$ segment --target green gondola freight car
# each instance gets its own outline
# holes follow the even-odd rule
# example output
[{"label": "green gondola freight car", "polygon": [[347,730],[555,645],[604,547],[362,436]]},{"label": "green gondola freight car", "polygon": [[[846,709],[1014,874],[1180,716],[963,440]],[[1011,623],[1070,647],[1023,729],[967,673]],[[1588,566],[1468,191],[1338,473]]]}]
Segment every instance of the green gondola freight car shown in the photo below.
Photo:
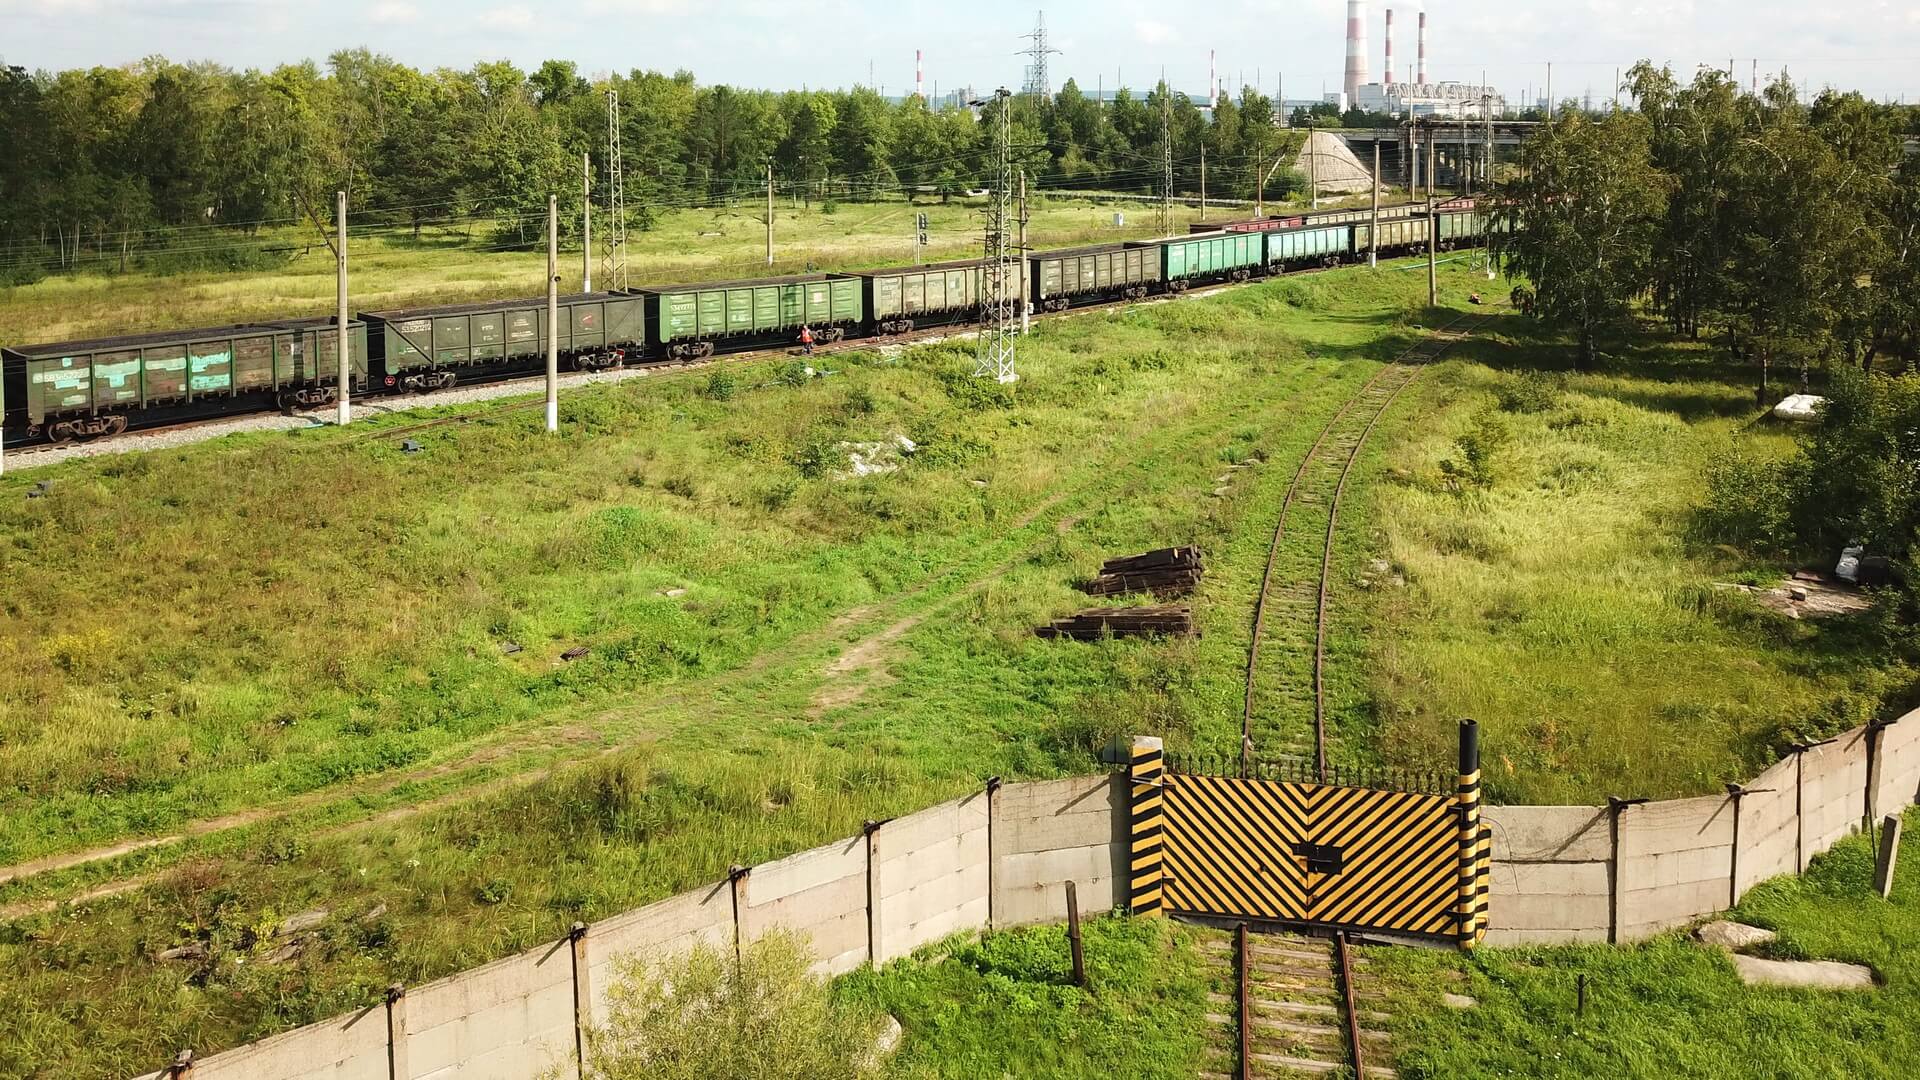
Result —
[{"label": "green gondola freight car", "polygon": [[660,345],[671,358],[688,359],[711,355],[719,341],[731,339],[767,343],[791,338],[803,326],[810,328],[818,342],[836,341],[864,323],[863,279],[848,275],[819,273],[754,280],[645,287],[634,291],[646,298],[653,343]]},{"label": "green gondola freight car", "polygon": [[[1423,250],[1428,237],[1428,221],[1423,217],[1394,221],[1383,221],[1380,225],[1379,252],[1384,254]],[[1357,257],[1364,257],[1370,248],[1372,228],[1370,222],[1353,226],[1353,254]]]},{"label": "green gondola freight car", "polygon": [[1445,249],[1457,246],[1470,246],[1478,241],[1484,234],[1484,224],[1480,215],[1472,211],[1449,211],[1440,213],[1439,228],[1441,247]]},{"label": "green gondola freight car", "polygon": [[1244,280],[1264,265],[1264,243],[1261,234],[1236,232],[1183,237],[1153,242],[1160,252],[1162,277],[1170,289],[1179,290],[1197,282],[1217,280]]},{"label": "green gondola freight car", "polygon": [[908,268],[858,272],[855,276],[861,279],[864,305],[876,332],[885,334],[906,333],[917,325],[949,321],[977,310],[983,295],[983,260],[973,259]]},{"label": "green gondola freight car", "polygon": [[[172,421],[226,411],[234,404],[319,405],[335,400],[338,370],[337,334],[331,317],[151,333],[101,339],[12,347],[0,350],[0,369],[4,369],[3,400],[20,415],[8,417],[8,426],[31,438],[43,434],[56,441],[119,434],[135,421]],[[349,320],[349,355],[355,389],[364,387],[368,367],[366,325]]]},{"label": "green gondola freight car", "polygon": [[1327,264],[1344,260],[1350,254],[1352,226],[1338,225],[1266,233],[1266,261],[1269,266],[1292,267]]},{"label": "green gondola freight car", "polygon": [[[543,365],[547,346],[547,302],[542,297],[365,313],[361,314],[373,331],[373,341],[388,381],[404,390],[440,389],[454,384],[459,369]],[[555,344],[562,359],[572,368],[589,371],[614,366],[645,343],[642,299],[622,293],[582,293],[559,297],[560,333]]]},{"label": "green gondola freight car", "polygon": [[1161,281],[1161,257],[1154,243],[1118,243],[1036,253],[1029,257],[1029,301],[1037,310],[1063,311],[1077,300],[1099,298],[1139,299],[1145,297],[1155,283]]}]

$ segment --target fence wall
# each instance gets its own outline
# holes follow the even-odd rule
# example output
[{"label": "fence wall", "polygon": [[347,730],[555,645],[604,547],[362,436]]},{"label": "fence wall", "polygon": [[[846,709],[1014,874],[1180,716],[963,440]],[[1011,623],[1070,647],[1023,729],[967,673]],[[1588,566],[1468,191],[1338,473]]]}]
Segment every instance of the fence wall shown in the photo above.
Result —
[{"label": "fence wall", "polygon": [[[185,1073],[165,1068],[137,1080],[521,1080],[556,1065],[572,1076],[582,1025],[608,1020],[607,992],[627,958],[671,956],[701,943],[728,950],[781,926],[808,934],[824,975],[894,959],[957,931],[1026,925],[1065,918],[1065,882],[1075,881],[1080,909],[1088,915],[1124,905],[1128,850],[1124,778],[1091,776],[1002,785],[868,828],[863,834],[730,874],[729,878],[581,928],[572,936],[421,987],[392,991],[383,1003],[198,1061]],[[1865,823],[1920,801],[1920,709],[1889,725],[1859,728],[1824,743],[1799,749],[1749,783],[1722,796],[1601,806],[1486,806],[1482,816],[1494,834],[1489,944],[1636,940],[1730,906],[1758,881],[1803,869],[1811,858]]]}]

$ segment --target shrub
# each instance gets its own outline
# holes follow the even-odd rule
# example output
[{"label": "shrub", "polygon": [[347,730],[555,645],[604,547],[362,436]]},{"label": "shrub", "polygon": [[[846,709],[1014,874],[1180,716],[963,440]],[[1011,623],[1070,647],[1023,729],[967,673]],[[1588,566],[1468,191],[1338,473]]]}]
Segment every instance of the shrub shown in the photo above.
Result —
[{"label": "shrub", "polygon": [[1451,488],[1457,492],[1466,487],[1486,488],[1492,485],[1496,477],[1499,456],[1511,439],[1509,430],[1496,412],[1487,410],[1477,414],[1472,428],[1454,441],[1458,457],[1441,460],[1439,468]]},{"label": "shrub", "polygon": [[503,879],[496,878],[485,882],[476,889],[475,897],[478,902],[487,905],[497,905],[503,903],[511,897],[513,891],[511,883]]},{"label": "shrub", "polygon": [[806,384],[812,376],[809,366],[804,362],[796,360],[781,366],[775,376],[775,381],[784,385],[797,388]]},{"label": "shrub", "polygon": [[1551,376],[1537,372],[1527,372],[1503,380],[1496,390],[1496,397],[1501,411],[1529,414],[1547,412],[1558,404],[1560,393],[1559,387]]},{"label": "shrub", "polygon": [[1705,475],[1705,500],[1696,512],[1694,524],[1697,533],[1706,541],[1737,546],[1756,551],[1778,552],[1792,547],[1795,539],[1792,518],[1795,498],[1793,473],[1787,462],[1760,460],[1731,452],[1709,463]]},{"label": "shrub", "polygon": [[727,401],[733,398],[737,388],[736,381],[730,372],[723,370],[717,370],[710,374],[706,387],[706,397],[716,401]]},{"label": "shrub", "polygon": [[829,439],[817,438],[808,441],[791,455],[790,461],[803,477],[816,478],[823,476],[833,467],[838,457],[837,445]]},{"label": "shrub", "polygon": [[877,409],[877,401],[874,394],[866,386],[855,386],[848,392],[844,405],[844,410],[848,416],[862,416],[872,414]]},{"label": "shrub", "polygon": [[809,973],[812,956],[797,936],[783,929],[764,936],[743,948],[737,967],[733,957],[704,944],[684,956],[648,964],[642,956],[619,962],[608,996],[609,1023],[589,1030],[588,1080],[686,1080],[723,1076],[736,1080],[783,1080],[790,1077],[847,1080],[873,1072],[879,1016],[834,996],[827,984]]}]

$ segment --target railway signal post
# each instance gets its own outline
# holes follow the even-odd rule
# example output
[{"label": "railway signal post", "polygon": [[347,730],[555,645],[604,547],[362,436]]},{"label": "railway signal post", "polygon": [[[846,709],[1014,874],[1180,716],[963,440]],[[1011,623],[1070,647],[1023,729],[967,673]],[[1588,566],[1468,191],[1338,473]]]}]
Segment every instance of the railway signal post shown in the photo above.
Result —
[{"label": "railway signal post", "polygon": [[557,431],[558,328],[557,215],[557,196],[549,195],[547,283],[546,399],[545,404],[546,430],[551,433]]},{"label": "railway signal post", "polygon": [[348,425],[351,416],[350,391],[351,370],[348,319],[347,216],[346,192],[338,190],[336,197],[337,240],[336,245],[337,280],[337,317],[336,321],[338,369],[337,374],[337,423],[342,426]]},{"label": "railway signal post", "polygon": [[582,245],[582,293],[589,293],[593,292],[592,281],[591,206],[591,174],[590,155],[583,151],[582,158],[583,162]]}]

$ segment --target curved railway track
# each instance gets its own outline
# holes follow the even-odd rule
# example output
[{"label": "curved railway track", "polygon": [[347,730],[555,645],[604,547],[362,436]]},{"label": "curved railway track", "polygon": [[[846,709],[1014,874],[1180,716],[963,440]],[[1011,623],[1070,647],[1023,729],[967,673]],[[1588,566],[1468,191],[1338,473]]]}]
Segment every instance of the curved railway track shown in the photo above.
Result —
[{"label": "curved railway track", "polygon": [[[1311,760],[1316,778],[1324,782],[1329,775],[1325,669],[1332,563],[1340,508],[1354,466],[1371,433],[1392,403],[1428,364],[1479,328],[1488,315],[1464,312],[1371,375],[1322,427],[1290,479],[1274,528],[1255,604],[1245,673],[1241,749],[1242,770],[1250,766],[1257,750]],[[1267,654],[1266,670],[1261,661],[1271,612],[1279,616],[1273,643],[1280,655]],[[1286,541],[1304,532],[1321,537],[1317,549]],[[1262,675],[1280,685],[1270,692],[1262,685]],[[1297,722],[1310,714],[1311,727]]]}]

